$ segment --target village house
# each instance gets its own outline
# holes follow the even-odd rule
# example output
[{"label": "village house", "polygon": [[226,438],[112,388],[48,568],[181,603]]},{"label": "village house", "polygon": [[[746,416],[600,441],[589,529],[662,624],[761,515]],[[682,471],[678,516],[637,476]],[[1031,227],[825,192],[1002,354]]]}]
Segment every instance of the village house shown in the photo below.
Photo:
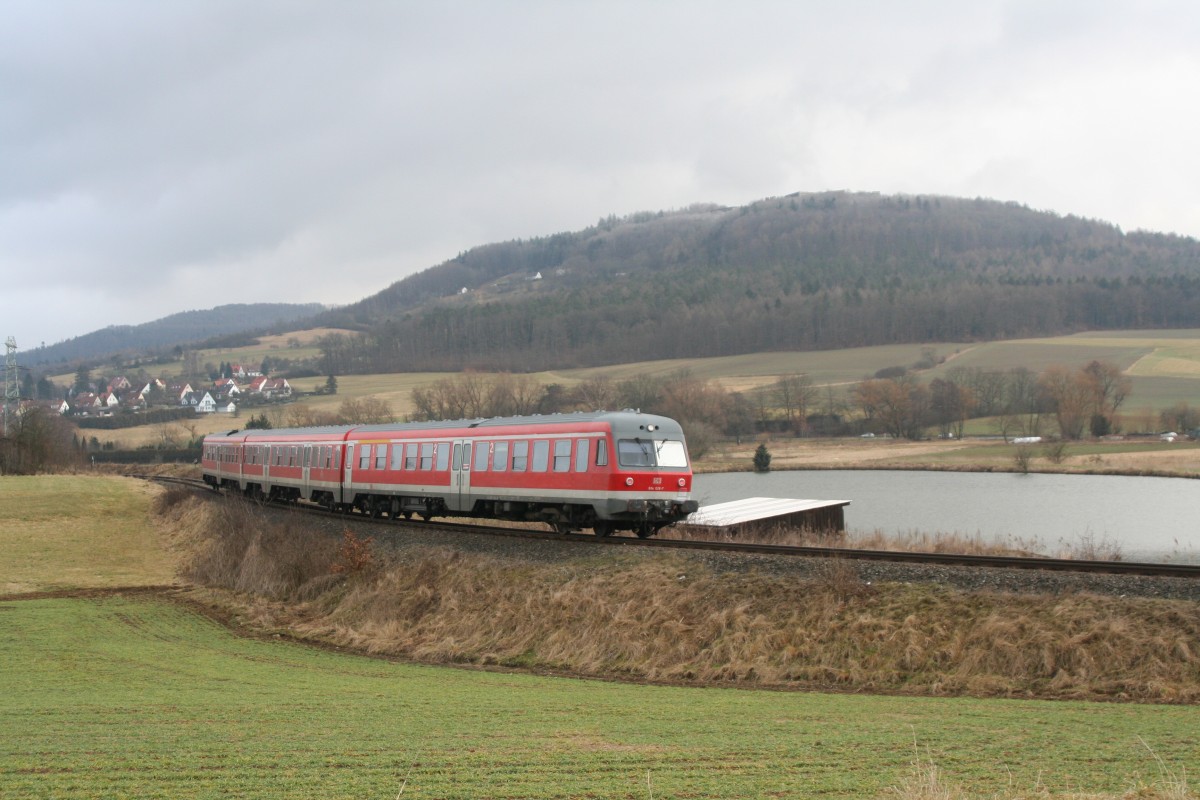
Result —
[{"label": "village house", "polygon": [[266,379],[260,386],[259,391],[266,399],[276,399],[290,397],[292,394],[292,388],[286,379],[281,378],[277,379]]},{"label": "village house", "polygon": [[216,401],[210,392],[206,391],[191,391],[184,395],[180,405],[192,407],[196,412],[205,414],[212,413],[216,410]]},{"label": "village house", "polygon": [[144,395],[140,392],[131,390],[121,394],[119,398],[119,406],[124,409],[135,410],[145,409],[148,404]]},{"label": "village house", "polygon": [[168,386],[161,379],[155,378],[145,384],[145,385],[140,391],[141,396],[144,398],[156,389],[165,392]]},{"label": "village house", "polygon": [[80,392],[70,399],[70,407],[73,413],[80,415],[85,415],[91,413],[99,408],[97,396],[93,393],[89,392]]},{"label": "village house", "polygon": [[166,387],[166,393],[169,398],[182,405],[186,405],[185,399],[188,394],[195,391],[188,382],[181,384],[171,384]]}]

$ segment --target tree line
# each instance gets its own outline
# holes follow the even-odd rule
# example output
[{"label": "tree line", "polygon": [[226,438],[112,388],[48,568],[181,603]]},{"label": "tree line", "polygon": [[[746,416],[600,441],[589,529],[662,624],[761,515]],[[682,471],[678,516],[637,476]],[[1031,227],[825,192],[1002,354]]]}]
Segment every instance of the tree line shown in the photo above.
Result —
[{"label": "tree line", "polygon": [[484,369],[520,372],[616,364],[628,361],[632,352],[641,360],[727,356],[756,352],[837,349],[895,343],[990,341],[1087,330],[1188,327],[1200,318],[1200,277],[1133,279],[1119,282],[1102,279],[1001,281],[984,278],[939,286],[898,282],[885,289],[839,288],[815,292],[774,293],[728,276],[706,280],[680,278],[673,287],[647,291],[629,281],[517,302],[482,304],[459,309],[440,308],[387,321],[362,334],[331,334],[319,339],[321,373],[345,374]]},{"label": "tree line", "polygon": [[[694,455],[700,456],[720,437],[740,439],[766,433],[802,436],[877,434],[914,439],[935,435],[961,437],[969,419],[990,418],[996,432],[1005,437],[1053,435],[1068,439],[1122,432],[1120,410],[1131,394],[1130,382],[1114,363],[1095,360],[1077,369],[1055,364],[1039,374],[1022,367],[1003,371],[956,367],[927,382],[908,369],[883,370],[842,392],[832,386],[816,384],[808,374],[789,374],[757,389],[737,393],[685,370],[657,376],[642,374],[618,381],[600,376],[567,388],[557,384],[543,385],[524,375],[465,373],[413,390],[414,420],[449,420],[631,408],[675,418],[684,425]],[[1191,430],[1200,425],[1200,413],[1183,403],[1161,414],[1159,421],[1164,429]]]}]

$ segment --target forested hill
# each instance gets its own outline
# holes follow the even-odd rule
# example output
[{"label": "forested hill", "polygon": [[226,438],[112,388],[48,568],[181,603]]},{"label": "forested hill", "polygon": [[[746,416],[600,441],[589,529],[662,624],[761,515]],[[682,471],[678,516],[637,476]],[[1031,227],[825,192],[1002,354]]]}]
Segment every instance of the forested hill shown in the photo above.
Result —
[{"label": "forested hill", "polygon": [[135,325],[115,325],[49,346],[23,351],[20,355],[20,362],[27,366],[48,366],[123,354],[165,352],[176,346],[187,345],[209,338],[239,333],[268,331],[273,327],[310,317],[325,308],[319,304],[230,304],[206,310],[195,310],[175,314],[147,323]]},{"label": "forested hill", "polygon": [[1111,224],[1042,212],[998,201],[824,192],[775,198],[736,208],[708,206],[606,219],[583,231],[478,247],[397,283],[377,295],[318,317],[321,324],[358,328],[366,335],[326,341],[329,366],[339,372],[479,368],[524,370],[790,349],[828,349],[896,342],[986,340],[1100,328],[1190,327],[1200,325],[1200,242],[1190,238],[1142,232],[1125,233]]}]

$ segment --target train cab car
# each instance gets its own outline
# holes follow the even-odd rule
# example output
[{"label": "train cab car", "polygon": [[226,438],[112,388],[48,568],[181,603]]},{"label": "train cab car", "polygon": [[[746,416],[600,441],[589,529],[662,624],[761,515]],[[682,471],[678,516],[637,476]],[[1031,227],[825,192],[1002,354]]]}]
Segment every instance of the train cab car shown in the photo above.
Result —
[{"label": "train cab car", "polygon": [[[206,437],[206,454],[211,443],[216,453],[236,439],[250,461],[266,460],[265,471],[249,475],[251,464],[242,465],[236,485],[243,491],[279,499],[302,499],[378,517],[456,516],[544,522],[562,531],[591,529],[601,536],[627,529],[645,537],[695,511],[698,505],[691,497],[692,475],[682,428],[667,417],[623,411],[331,428],[251,432]],[[217,487],[235,485],[219,458],[205,462],[205,479]]]},{"label": "train cab car", "polygon": [[371,515],[469,516],[545,522],[560,530],[592,529],[600,535],[630,529],[645,537],[692,512],[698,504],[690,498],[692,476],[683,433],[678,423],[668,418],[628,411],[504,418],[481,420],[363,427],[355,430],[347,440],[348,467],[344,490],[347,501]]}]

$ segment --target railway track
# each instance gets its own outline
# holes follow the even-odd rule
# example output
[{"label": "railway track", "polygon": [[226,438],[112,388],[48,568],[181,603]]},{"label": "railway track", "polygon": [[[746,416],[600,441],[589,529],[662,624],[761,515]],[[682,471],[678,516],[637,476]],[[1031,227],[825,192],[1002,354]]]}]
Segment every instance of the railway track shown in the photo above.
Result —
[{"label": "railway track", "polygon": [[[673,550],[722,552],[741,555],[754,554],[782,557],[801,557],[1000,569],[1011,569],[1200,579],[1200,564],[1181,564],[976,555],[920,552],[871,550],[851,548],[797,546],[649,538],[645,539],[622,536],[598,537],[594,535],[489,526],[452,522],[422,522],[407,520],[404,524],[456,534],[486,535],[500,537],[577,542],[595,546],[660,548]],[[158,476],[150,479],[168,485],[179,485],[211,493],[211,487],[198,479]],[[347,516],[312,505],[279,505],[296,512],[341,518]],[[355,522],[390,527],[395,526],[398,521],[353,515]]]}]

